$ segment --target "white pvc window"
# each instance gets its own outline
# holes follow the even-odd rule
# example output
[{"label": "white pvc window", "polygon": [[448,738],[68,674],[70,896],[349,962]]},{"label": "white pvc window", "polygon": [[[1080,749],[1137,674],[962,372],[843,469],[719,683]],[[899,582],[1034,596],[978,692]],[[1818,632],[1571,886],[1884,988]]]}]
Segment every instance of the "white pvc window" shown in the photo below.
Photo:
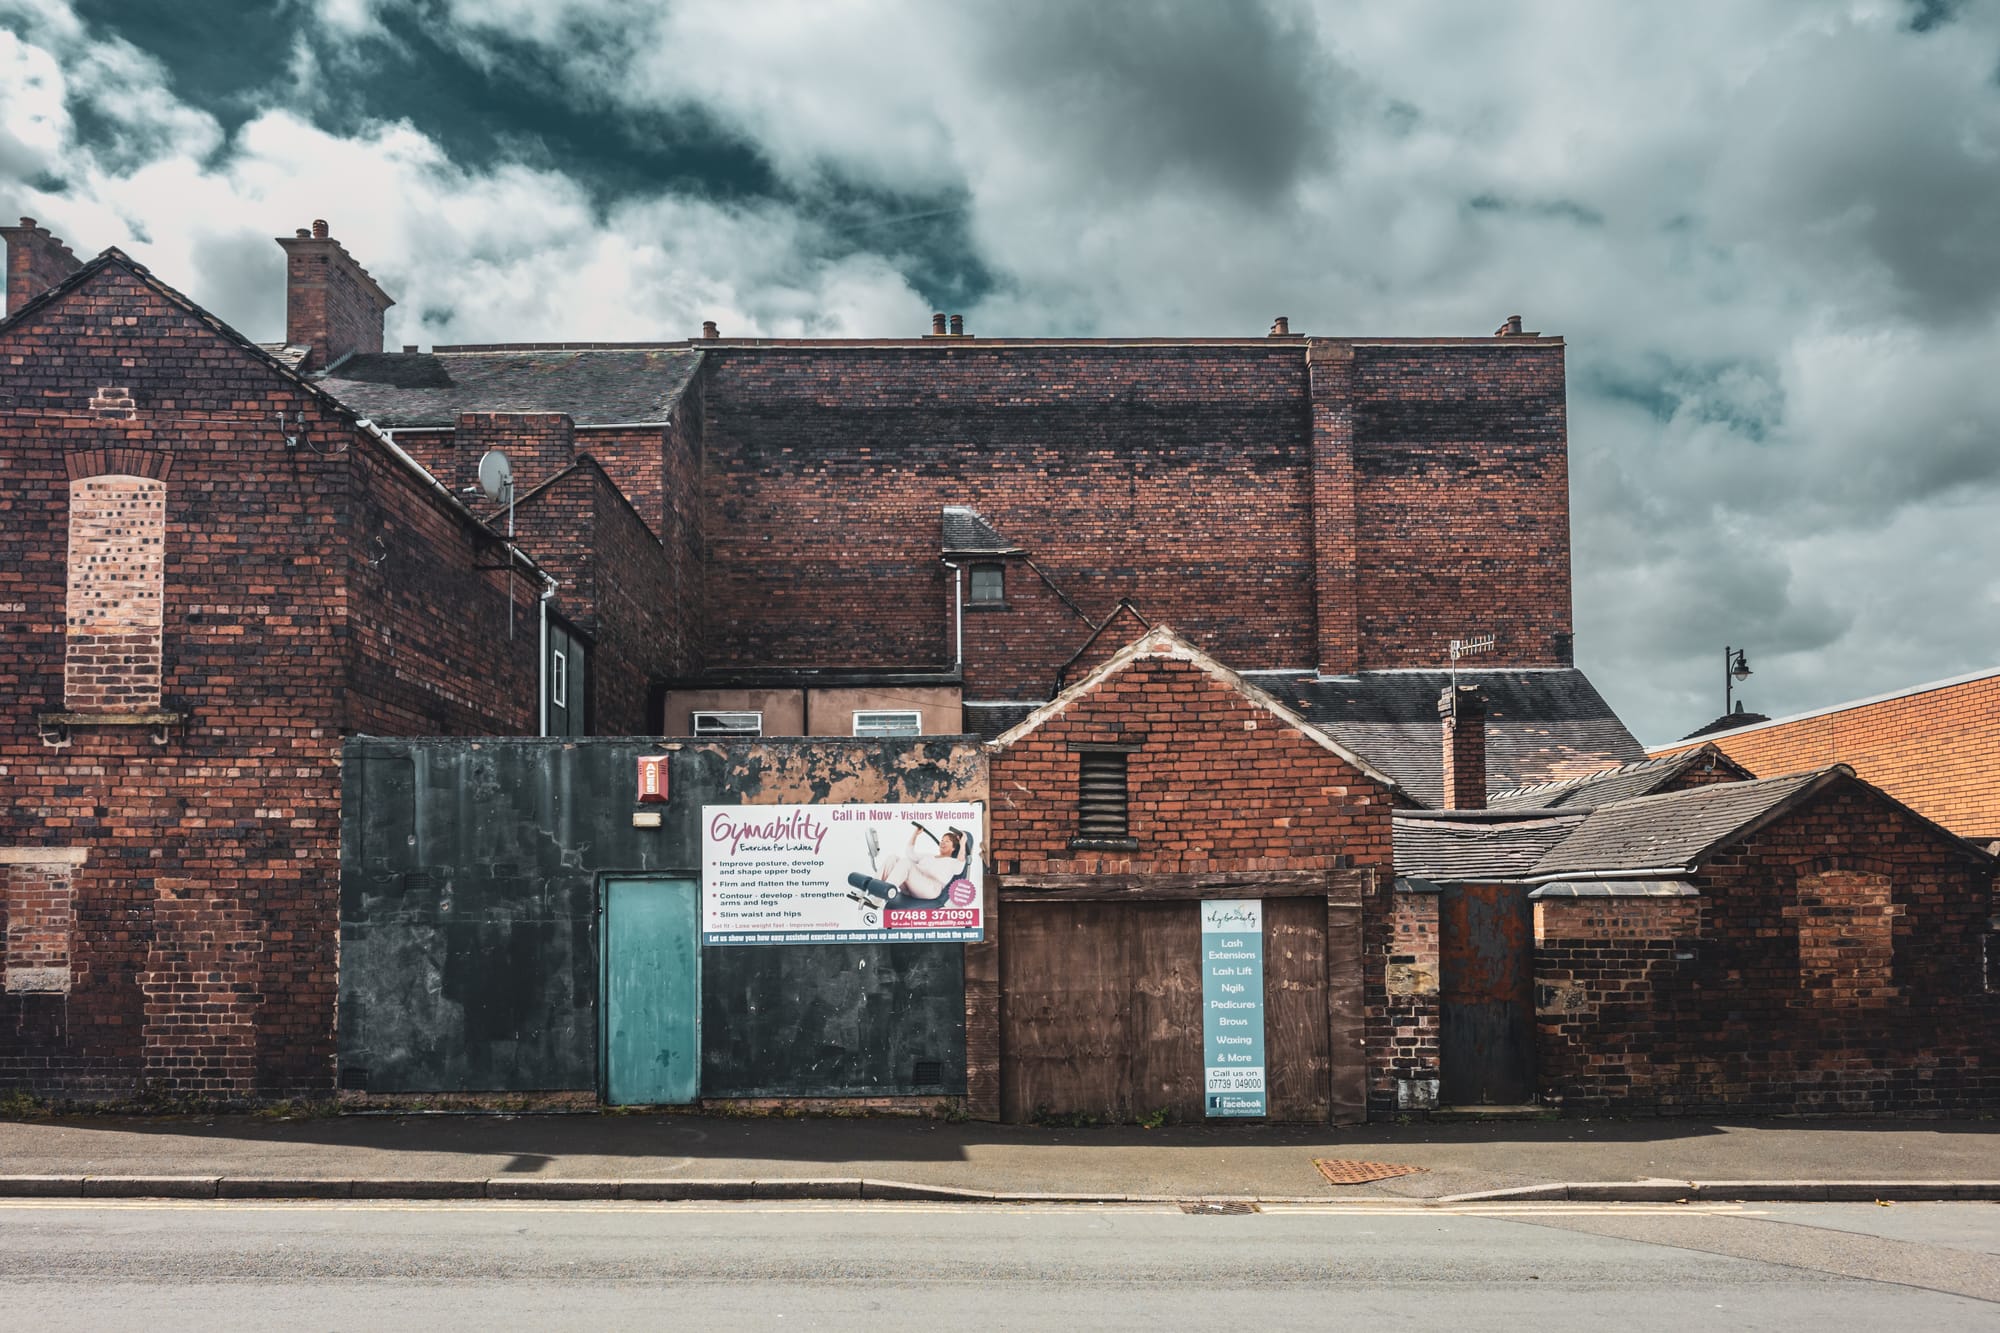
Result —
[{"label": "white pvc window", "polygon": [[551,683],[551,700],[554,705],[561,707],[567,707],[568,671],[568,655],[559,649],[552,652]]},{"label": "white pvc window", "polygon": [[696,711],[692,715],[692,727],[694,736],[714,736],[757,737],[763,735],[763,718],[761,712]]},{"label": "white pvc window", "polygon": [[921,715],[919,711],[871,710],[858,710],[853,713],[853,735],[859,737],[921,735]]}]

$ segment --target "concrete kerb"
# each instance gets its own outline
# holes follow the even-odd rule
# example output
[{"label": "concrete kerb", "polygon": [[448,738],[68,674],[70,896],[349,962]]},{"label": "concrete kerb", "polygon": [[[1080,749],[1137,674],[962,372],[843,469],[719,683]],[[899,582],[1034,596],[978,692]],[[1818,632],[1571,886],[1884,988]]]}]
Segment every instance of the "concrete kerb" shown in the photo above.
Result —
[{"label": "concrete kerb", "polygon": [[1692,1202],[1867,1202],[2000,1201],[2000,1181],[1633,1181],[1561,1182],[1435,1197],[1175,1195],[993,1191],[863,1178],[695,1179],[572,1179],[511,1176],[482,1179],[381,1179],[286,1177],[0,1175],[0,1198],[207,1199],[400,1199],[530,1201],[595,1200],[666,1201],[861,1200],[1007,1204],[1158,1204],[1192,1202],[1304,1205],[1339,1203],[1410,1207],[1547,1202],[1653,1203]]}]

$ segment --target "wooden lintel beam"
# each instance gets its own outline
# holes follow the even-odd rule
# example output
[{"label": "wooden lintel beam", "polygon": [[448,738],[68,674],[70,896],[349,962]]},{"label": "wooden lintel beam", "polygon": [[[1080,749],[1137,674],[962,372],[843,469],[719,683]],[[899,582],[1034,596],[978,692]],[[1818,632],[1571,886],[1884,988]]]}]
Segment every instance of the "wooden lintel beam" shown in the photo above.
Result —
[{"label": "wooden lintel beam", "polygon": [[1285,897],[1325,897],[1337,902],[1360,904],[1364,890],[1366,872],[1358,869],[1257,870],[1180,873],[1111,872],[1096,874],[1016,874],[1000,876],[1000,896],[1005,901],[1123,901],[1235,897],[1258,898]]}]

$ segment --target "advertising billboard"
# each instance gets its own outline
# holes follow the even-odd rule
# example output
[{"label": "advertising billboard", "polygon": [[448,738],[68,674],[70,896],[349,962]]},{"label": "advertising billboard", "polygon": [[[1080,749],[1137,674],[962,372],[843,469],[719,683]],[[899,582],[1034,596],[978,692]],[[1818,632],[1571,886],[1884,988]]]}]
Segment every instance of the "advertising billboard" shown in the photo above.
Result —
[{"label": "advertising billboard", "polygon": [[984,938],[983,803],[946,804],[738,805],[702,807],[702,943],[712,945],[762,945],[796,943],[974,942]]}]

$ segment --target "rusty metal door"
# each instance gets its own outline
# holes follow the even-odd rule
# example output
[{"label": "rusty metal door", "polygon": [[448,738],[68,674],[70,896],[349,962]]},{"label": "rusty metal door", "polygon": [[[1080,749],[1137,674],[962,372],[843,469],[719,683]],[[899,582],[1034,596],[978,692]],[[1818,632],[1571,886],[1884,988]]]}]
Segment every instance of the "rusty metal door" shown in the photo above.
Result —
[{"label": "rusty metal door", "polygon": [[1523,885],[1442,885],[1439,917],[1441,1010],[1440,1053],[1443,1103],[1456,1106],[1525,1104],[1533,1099],[1534,1070],[1532,910]]}]

